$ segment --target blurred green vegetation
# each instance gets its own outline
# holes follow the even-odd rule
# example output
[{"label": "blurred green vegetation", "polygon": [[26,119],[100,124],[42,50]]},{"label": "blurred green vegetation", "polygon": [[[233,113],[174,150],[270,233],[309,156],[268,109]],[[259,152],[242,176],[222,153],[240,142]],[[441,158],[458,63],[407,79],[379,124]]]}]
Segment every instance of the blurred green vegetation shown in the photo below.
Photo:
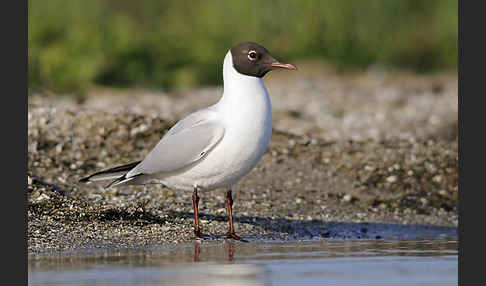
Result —
[{"label": "blurred green vegetation", "polygon": [[304,59],[325,59],[341,67],[367,67],[374,64],[403,68],[410,68],[420,72],[426,72],[457,68],[458,6],[457,1],[447,0],[361,0],[326,1],[322,0],[264,1],[249,0],[245,1],[198,1],[180,0],[176,1],[152,0],[137,1],[127,0],[28,0],[28,81],[30,89],[44,88],[59,93],[81,93],[91,86],[98,85],[121,87],[142,87],[166,89],[221,84],[222,61],[227,50],[236,43],[244,41],[255,41],[264,45],[278,58],[289,60]]}]

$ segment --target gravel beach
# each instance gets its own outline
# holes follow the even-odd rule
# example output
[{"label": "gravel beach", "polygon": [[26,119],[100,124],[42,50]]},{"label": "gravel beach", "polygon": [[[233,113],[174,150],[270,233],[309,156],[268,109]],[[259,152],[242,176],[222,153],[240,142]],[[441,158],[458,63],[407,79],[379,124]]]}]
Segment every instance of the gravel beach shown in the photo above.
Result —
[{"label": "gravel beach", "polygon": [[[256,168],[233,188],[235,228],[238,234],[250,240],[356,239],[380,239],[424,236],[457,235],[458,215],[458,88],[457,73],[422,75],[400,71],[386,72],[377,68],[364,71],[337,71],[325,65],[301,62],[297,72],[274,72],[265,78],[273,106],[274,129],[269,148]],[[51,251],[113,247],[139,247],[193,241],[192,194],[153,185],[104,189],[105,183],[77,183],[80,178],[106,168],[141,160],[177,120],[198,109],[216,103],[223,90],[217,87],[166,93],[141,89],[122,90],[94,89],[84,98],[38,94],[30,95],[28,101],[28,252],[33,254]],[[228,229],[223,190],[201,193],[200,212],[203,233],[222,234]]]}]

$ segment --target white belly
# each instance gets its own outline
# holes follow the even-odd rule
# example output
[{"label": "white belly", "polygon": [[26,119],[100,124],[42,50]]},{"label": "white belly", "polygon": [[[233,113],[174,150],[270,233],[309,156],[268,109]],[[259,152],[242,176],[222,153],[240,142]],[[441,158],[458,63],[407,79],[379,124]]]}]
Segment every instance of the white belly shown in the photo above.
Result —
[{"label": "white belly", "polygon": [[195,184],[202,190],[212,190],[218,188],[229,187],[251,171],[257,164],[266,150],[270,139],[272,130],[271,114],[259,122],[254,120],[254,124],[245,124],[244,128],[234,128],[226,131],[223,140],[205,157],[192,167],[188,168],[177,174],[165,174],[159,178],[162,183],[171,188],[185,190],[192,190]]},{"label": "white belly", "polygon": [[272,131],[272,119],[271,104],[265,89],[263,94],[257,94],[251,104],[233,104],[232,107],[225,106],[226,114],[228,116],[225,120],[226,124],[225,133],[222,141],[202,159],[192,166],[173,174],[165,174],[158,176],[159,181],[171,188],[185,190],[193,190],[195,184],[202,190],[212,190],[218,188],[226,188],[230,187],[247,174],[255,167],[268,147]]}]

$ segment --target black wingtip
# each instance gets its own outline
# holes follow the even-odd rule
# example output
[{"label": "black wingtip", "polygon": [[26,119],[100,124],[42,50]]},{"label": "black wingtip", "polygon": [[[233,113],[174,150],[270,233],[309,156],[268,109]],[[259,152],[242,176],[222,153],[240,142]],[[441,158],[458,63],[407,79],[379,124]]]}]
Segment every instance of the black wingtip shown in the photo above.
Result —
[{"label": "black wingtip", "polygon": [[88,182],[91,176],[89,176],[84,178],[83,178],[78,181],[79,182],[83,183]]}]

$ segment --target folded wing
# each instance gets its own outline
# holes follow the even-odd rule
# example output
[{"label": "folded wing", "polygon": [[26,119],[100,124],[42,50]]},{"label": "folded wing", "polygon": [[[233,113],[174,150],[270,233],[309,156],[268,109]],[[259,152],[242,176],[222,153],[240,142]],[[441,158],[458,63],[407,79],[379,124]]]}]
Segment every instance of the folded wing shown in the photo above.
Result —
[{"label": "folded wing", "polygon": [[142,174],[153,174],[165,172],[172,172],[190,165],[198,161],[211,151],[222,139],[225,131],[224,126],[217,121],[214,112],[209,110],[203,110],[190,115],[173,126],[145,158],[142,162],[124,176],[128,178]]}]

